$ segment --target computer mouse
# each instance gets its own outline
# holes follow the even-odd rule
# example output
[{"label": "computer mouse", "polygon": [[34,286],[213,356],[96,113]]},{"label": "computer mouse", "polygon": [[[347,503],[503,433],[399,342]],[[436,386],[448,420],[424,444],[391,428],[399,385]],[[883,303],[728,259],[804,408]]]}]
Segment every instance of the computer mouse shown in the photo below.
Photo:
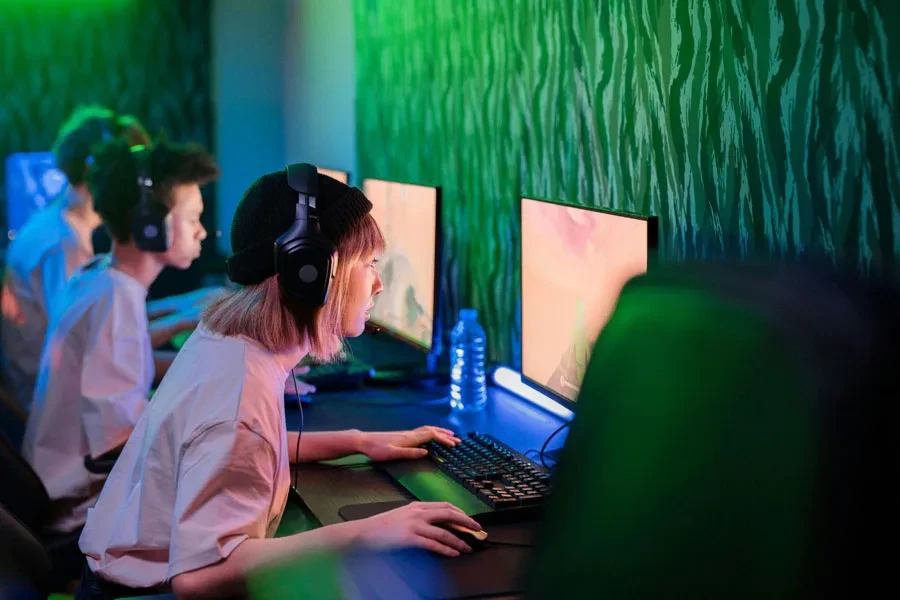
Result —
[{"label": "computer mouse", "polygon": [[467,544],[475,551],[481,550],[485,545],[488,535],[484,530],[478,531],[453,523],[435,523],[436,526],[449,532]]}]

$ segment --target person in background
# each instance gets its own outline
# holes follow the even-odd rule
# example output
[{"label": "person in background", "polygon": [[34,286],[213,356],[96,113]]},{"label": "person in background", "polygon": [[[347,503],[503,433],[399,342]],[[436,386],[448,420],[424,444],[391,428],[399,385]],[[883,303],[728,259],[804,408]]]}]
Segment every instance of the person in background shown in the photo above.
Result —
[{"label": "person in background", "polygon": [[113,140],[98,151],[88,176],[95,206],[114,238],[111,255],[98,255],[75,273],[63,290],[52,317],[40,363],[33,405],[26,427],[22,452],[46,487],[54,509],[53,531],[72,532],[83,525],[88,507],[95,502],[106,475],[88,472],[84,457],[96,459],[124,445],[147,403],[154,374],[162,376],[168,365],[165,360],[154,361],[146,307],[147,289],[167,265],[186,270],[200,254],[200,244],[207,234],[199,220],[204,208],[200,187],[220,174],[212,157],[199,146],[158,143],[152,148],[132,147],[125,141]]},{"label": "person in background", "polygon": [[380,433],[353,431],[302,433],[286,431],[284,401],[285,381],[293,367],[307,354],[326,361],[340,350],[343,338],[360,336],[382,285],[375,265],[384,248],[384,237],[370,214],[371,202],[358,190],[316,173],[311,165],[291,165],[304,169],[306,182],[316,182],[315,196],[321,233],[337,247],[337,265],[322,307],[297,294],[296,287],[305,268],[277,270],[272,245],[302,220],[295,221],[300,198],[283,171],[261,176],[245,193],[233,215],[228,276],[243,287],[229,292],[206,311],[201,324],[183,347],[119,457],[95,506],[90,510],[79,544],[88,559],[77,598],[108,598],[170,588],[180,597],[211,597],[238,594],[247,573],[259,566],[317,550],[342,548],[355,543],[378,548],[417,546],[451,557],[472,549],[436,524],[448,522],[480,530],[478,523],[447,503],[416,503],[373,517],[274,539],[290,489],[289,463],[323,461],[361,452],[376,461],[421,458],[428,453],[421,445],[432,440],[451,446],[460,442],[451,431],[435,427]]},{"label": "person in background", "polygon": [[53,306],[70,275],[94,255],[91,233],[102,223],[86,181],[86,174],[93,147],[104,141],[119,139],[130,145],[149,144],[150,138],[141,124],[132,116],[118,115],[109,109],[94,105],[78,107],[61,126],[52,150],[58,167],[70,181],[63,194],[46,208],[34,214],[19,231],[7,248],[7,263],[2,292],[2,328],[3,372],[7,389],[16,401],[26,412],[30,409],[40,360],[40,355]]}]

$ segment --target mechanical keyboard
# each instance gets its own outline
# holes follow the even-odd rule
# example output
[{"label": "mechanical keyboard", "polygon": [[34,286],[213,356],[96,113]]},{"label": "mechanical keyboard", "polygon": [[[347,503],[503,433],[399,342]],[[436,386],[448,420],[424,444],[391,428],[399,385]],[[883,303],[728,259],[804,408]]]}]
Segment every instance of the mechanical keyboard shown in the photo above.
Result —
[{"label": "mechanical keyboard", "polygon": [[425,446],[429,453],[428,457],[444,472],[492,508],[496,510],[537,505],[542,505],[551,492],[550,473],[489,435],[476,433],[471,433],[464,437],[462,443],[451,449],[432,442]]}]

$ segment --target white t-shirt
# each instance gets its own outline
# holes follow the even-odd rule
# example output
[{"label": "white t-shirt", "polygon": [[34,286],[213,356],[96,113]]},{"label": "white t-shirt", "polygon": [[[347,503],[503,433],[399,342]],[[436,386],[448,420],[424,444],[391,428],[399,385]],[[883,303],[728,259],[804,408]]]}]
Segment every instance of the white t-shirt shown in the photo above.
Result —
[{"label": "white t-shirt", "polygon": [[72,531],[84,523],[88,508],[95,500],[105,476],[90,473],[83,464],[85,454],[97,457],[124,444],[146,406],[154,374],[153,356],[146,313],[146,288],[132,277],[110,267],[110,256],[102,255],[89,262],[73,276],[63,290],[49,327],[36,385],[33,405],[27,423],[21,451],[43,482],[55,507],[53,531]]},{"label": "white t-shirt", "polygon": [[76,269],[88,261],[94,254],[89,240],[82,240],[65,218],[64,202],[58,201],[31,217],[9,245],[7,255],[7,273],[9,290],[17,299],[24,321],[21,325],[3,319],[2,328],[3,362],[4,373],[10,393],[26,411],[30,409],[48,323],[55,302],[61,294],[66,282]]},{"label": "white t-shirt", "polygon": [[223,337],[200,326],[183,346],[126,445],[87,520],[79,545],[91,569],[105,580],[133,587],[159,587],[178,574],[220,562],[247,538],[259,539],[273,536],[280,522],[291,483],[283,400],[285,381],[289,371],[300,359],[299,351],[277,355],[242,337]]}]

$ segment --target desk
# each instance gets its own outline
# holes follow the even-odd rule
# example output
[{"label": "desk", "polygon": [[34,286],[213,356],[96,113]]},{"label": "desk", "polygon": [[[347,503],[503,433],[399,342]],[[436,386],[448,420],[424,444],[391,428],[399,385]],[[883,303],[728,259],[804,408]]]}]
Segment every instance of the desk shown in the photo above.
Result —
[{"label": "desk", "polygon": [[[539,449],[549,435],[564,422],[560,419],[500,388],[490,387],[487,407],[482,412],[462,415],[450,412],[449,405],[421,405],[422,401],[440,397],[444,390],[368,389],[358,391],[315,395],[311,403],[304,406],[305,431],[323,431],[355,428],[368,431],[409,429],[424,425],[444,426],[460,433],[477,431],[489,434],[520,452]],[[370,467],[365,459],[349,458],[339,466],[317,465],[304,465],[295,470],[297,492],[308,510],[302,514],[297,506],[289,507],[290,517],[278,534],[293,533],[308,526],[311,516],[322,525],[343,522],[337,511],[347,504],[396,500],[410,497],[407,492],[386,475]],[[504,548],[496,552],[486,550],[455,559],[441,560],[449,571],[484,568],[489,561],[495,570],[504,566],[497,563],[499,552],[506,552],[506,568],[515,569],[527,558],[527,552],[511,553]],[[296,430],[299,425],[299,409],[289,400],[286,404],[286,422],[289,430]],[[563,443],[563,434],[554,443],[554,447]],[[509,531],[513,538],[521,533]]]},{"label": "desk", "polygon": [[[538,449],[549,435],[564,422],[560,418],[500,388],[488,387],[488,403],[484,411],[470,414],[451,413],[448,403],[438,406],[418,405],[414,403],[441,396],[438,391],[399,388],[365,389],[357,391],[313,395],[311,403],[304,405],[305,431],[322,431],[355,428],[366,430],[393,430],[413,428],[423,425],[436,425],[456,430],[461,433],[475,430],[492,435],[518,450]],[[299,425],[299,411],[295,404],[289,401],[286,404],[286,421],[288,430],[296,430]],[[561,433],[558,440],[565,439]]]}]

